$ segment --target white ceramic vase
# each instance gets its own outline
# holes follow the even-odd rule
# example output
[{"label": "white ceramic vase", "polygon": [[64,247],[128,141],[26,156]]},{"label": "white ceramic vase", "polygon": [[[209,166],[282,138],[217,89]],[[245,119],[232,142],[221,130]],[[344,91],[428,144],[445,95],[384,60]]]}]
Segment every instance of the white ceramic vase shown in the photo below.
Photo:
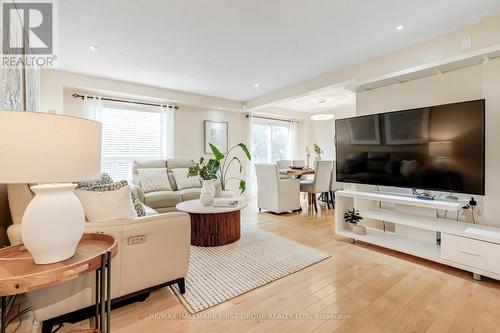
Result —
[{"label": "white ceramic vase", "polygon": [[200,198],[201,203],[205,206],[209,206],[214,200],[215,194],[215,190],[214,181],[212,180],[203,180],[202,183]]},{"label": "white ceramic vase", "polygon": [[22,222],[22,238],[25,246],[34,258],[35,263],[40,264],[48,264],[64,260],[73,256],[77,246],[83,234],[85,219],[83,208],[80,201],[73,192],[77,184],[50,184],[48,185],[39,185],[31,187],[35,196],[26,208]]}]

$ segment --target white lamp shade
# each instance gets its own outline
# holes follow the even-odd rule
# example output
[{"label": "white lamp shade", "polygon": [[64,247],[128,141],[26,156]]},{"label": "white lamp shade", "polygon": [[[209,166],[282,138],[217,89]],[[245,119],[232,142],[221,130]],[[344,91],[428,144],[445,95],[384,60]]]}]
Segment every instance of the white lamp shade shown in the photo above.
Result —
[{"label": "white lamp shade", "polygon": [[102,125],[98,122],[85,119],[54,114],[19,111],[0,111],[0,184],[69,182],[96,179],[100,174]]}]

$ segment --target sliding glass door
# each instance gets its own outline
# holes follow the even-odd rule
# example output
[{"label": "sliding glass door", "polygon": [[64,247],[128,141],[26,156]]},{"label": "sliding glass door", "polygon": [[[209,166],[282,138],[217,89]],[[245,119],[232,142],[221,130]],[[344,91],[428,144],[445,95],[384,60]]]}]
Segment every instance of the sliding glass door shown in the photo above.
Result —
[{"label": "sliding glass door", "polygon": [[289,159],[288,153],[289,125],[288,123],[276,121],[267,121],[258,119],[254,121],[252,128],[252,155],[255,163],[273,163],[278,160]]}]

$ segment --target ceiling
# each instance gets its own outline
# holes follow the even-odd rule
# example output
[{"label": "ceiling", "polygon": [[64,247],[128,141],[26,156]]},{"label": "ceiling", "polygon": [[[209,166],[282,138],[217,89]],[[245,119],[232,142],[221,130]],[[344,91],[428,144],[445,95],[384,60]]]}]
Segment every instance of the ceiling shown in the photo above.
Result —
[{"label": "ceiling", "polygon": [[312,113],[316,113],[335,110],[340,108],[355,107],[355,94],[354,92],[343,87],[336,86],[334,87],[327,87],[317,91],[312,92],[303,96],[289,99],[272,105],[277,107],[292,110]]},{"label": "ceiling", "polygon": [[[431,38],[470,24],[500,11],[500,0],[369,0],[213,0],[132,0],[59,0],[59,69],[103,77],[241,101],[245,101],[347,65],[358,62]],[[100,46],[99,52],[89,51],[90,46]],[[405,24],[405,29],[396,31],[398,24]]]}]

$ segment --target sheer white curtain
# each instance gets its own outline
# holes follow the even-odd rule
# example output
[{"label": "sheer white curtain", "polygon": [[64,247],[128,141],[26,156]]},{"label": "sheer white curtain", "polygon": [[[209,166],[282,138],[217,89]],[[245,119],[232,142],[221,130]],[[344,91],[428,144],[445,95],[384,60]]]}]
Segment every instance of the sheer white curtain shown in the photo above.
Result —
[{"label": "sheer white curtain", "polygon": [[[246,195],[247,199],[251,199],[256,197],[257,191],[256,178],[254,161],[252,157],[252,160],[247,162],[246,178],[247,186]],[[252,129],[253,131],[254,120],[251,114],[248,118],[248,126],[247,130],[248,146],[249,151],[252,152],[254,151],[253,146]]]},{"label": "sheer white curtain", "polygon": [[91,96],[85,95],[83,100],[84,106],[84,117],[88,119],[94,120],[100,122],[102,122],[103,103],[100,97],[96,96]]},{"label": "sheer white curtain", "polygon": [[161,124],[162,128],[161,135],[162,158],[174,158],[174,140],[175,128],[174,124],[175,120],[175,109],[167,107],[163,105],[160,106]]},{"label": "sheer white curtain", "polygon": [[292,160],[294,160],[298,158],[297,148],[298,144],[298,136],[297,132],[298,128],[298,122],[296,121],[291,121],[289,125],[288,135],[287,146],[287,159]]}]

